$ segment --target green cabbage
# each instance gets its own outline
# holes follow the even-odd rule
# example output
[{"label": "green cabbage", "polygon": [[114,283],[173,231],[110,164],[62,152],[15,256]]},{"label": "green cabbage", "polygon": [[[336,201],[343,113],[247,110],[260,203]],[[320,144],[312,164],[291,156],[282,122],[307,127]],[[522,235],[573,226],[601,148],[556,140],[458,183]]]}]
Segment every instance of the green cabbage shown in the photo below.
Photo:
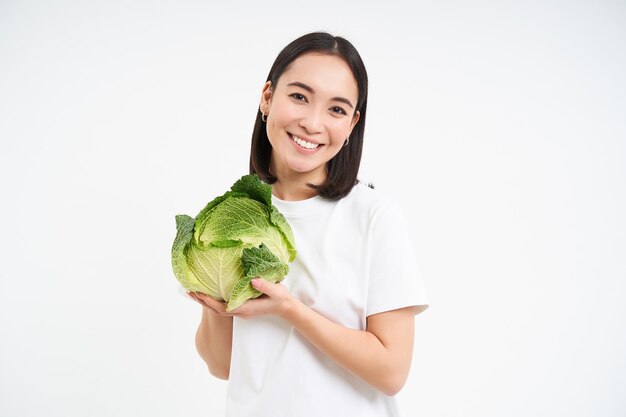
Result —
[{"label": "green cabbage", "polygon": [[288,264],[296,258],[295,242],[292,230],[285,218],[271,203],[271,185],[262,183],[257,175],[244,175],[223,195],[214,199],[195,218],[185,215],[176,215],[177,232],[172,248],[172,265],[175,276],[182,286],[188,291],[205,293],[215,299],[228,302],[227,311],[232,311],[249,299],[258,297],[262,294],[251,286],[251,279],[258,277],[274,283],[280,282],[289,271]]}]

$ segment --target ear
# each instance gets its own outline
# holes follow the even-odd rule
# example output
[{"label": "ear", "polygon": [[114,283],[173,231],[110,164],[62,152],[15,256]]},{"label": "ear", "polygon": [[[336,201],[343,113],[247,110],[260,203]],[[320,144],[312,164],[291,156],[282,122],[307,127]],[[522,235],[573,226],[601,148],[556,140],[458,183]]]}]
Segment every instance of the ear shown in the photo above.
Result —
[{"label": "ear", "polygon": [[360,118],[360,112],[358,111],[356,111],[351,122],[349,135],[352,131],[355,126],[358,122]]},{"label": "ear", "polygon": [[259,108],[262,114],[267,114],[268,109],[270,104],[273,91],[271,81],[267,81],[264,85],[262,91]]}]

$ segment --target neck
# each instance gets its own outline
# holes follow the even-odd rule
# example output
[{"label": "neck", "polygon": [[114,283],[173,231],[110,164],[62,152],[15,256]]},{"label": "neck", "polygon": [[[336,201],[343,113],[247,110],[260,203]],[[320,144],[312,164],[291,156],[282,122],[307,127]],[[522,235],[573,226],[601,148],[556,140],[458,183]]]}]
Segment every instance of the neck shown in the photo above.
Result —
[{"label": "neck", "polygon": [[272,185],[272,192],[275,197],[285,201],[296,201],[308,199],[318,195],[318,191],[310,187],[306,184],[321,184],[325,181],[327,174],[325,165],[319,166],[309,171],[301,172],[289,168],[287,163],[279,163],[273,157],[270,161],[270,171],[278,180]]},{"label": "neck", "polygon": [[318,195],[318,192],[314,189],[306,185],[308,182],[295,182],[286,180],[282,177],[279,177],[277,181],[272,186],[272,192],[275,197],[285,201],[298,201],[308,199]]},{"label": "neck", "polygon": [[325,180],[324,175],[316,175],[313,172],[301,173],[291,171],[289,172],[279,172],[273,175],[277,176],[277,180],[272,186],[272,191],[273,195],[282,200],[287,201],[296,201],[308,199],[318,195],[318,191],[310,187],[306,184],[320,184]]}]

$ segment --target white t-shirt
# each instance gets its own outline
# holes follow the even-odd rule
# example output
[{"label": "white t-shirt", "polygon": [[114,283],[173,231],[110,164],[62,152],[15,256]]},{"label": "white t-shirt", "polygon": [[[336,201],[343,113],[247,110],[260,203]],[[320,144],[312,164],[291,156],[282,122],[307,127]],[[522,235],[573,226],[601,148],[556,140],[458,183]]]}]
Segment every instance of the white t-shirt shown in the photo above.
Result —
[{"label": "white t-shirt", "polygon": [[[415,252],[402,213],[375,190],[358,183],[348,196],[334,203],[318,196],[304,201],[283,201],[273,197],[273,203],[291,225],[295,238],[297,257],[289,266],[291,270],[282,282],[293,295],[322,315],[349,328],[366,330],[366,316],[403,307],[428,304],[416,262]],[[315,348],[286,321],[274,316],[261,316],[250,319],[234,318],[232,352],[226,409],[226,417],[331,417],[335,416],[384,417],[398,417],[395,398],[384,394],[342,368]]]}]

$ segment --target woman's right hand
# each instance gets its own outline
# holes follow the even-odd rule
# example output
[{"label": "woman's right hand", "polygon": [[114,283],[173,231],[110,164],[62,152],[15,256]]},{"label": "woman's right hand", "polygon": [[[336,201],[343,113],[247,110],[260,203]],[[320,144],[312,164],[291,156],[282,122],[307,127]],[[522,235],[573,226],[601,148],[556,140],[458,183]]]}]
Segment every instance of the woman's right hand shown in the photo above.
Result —
[{"label": "woman's right hand", "polygon": [[204,307],[208,312],[221,316],[232,316],[234,315],[226,311],[227,303],[218,301],[214,299],[209,296],[199,292],[188,292],[187,294],[193,299]]}]

